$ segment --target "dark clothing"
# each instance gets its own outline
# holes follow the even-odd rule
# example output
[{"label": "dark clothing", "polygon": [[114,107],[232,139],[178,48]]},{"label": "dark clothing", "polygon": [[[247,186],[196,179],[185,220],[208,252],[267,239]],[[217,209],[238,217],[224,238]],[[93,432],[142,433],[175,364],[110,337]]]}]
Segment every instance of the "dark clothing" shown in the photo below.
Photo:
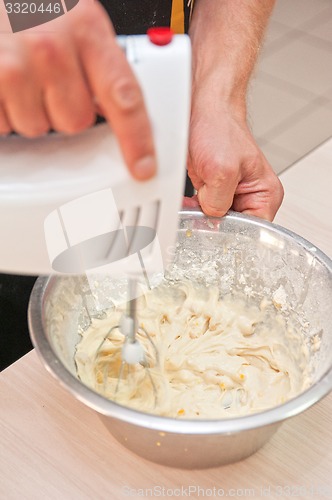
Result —
[{"label": "dark clothing", "polygon": [[29,335],[27,321],[27,312],[30,293],[37,277],[6,275],[0,273],[0,370],[5,368],[32,349],[32,346]]},{"label": "dark clothing", "polygon": [[171,26],[172,22],[172,8],[173,10],[173,19],[176,14],[176,4],[181,3],[183,15],[183,25],[181,29],[179,25],[174,30],[178,32],[188,32],[190,11],[187,0],[182,0],[178,2],[170,0],[127,0],[123,1],[113,0],[98,0],[105,8],[110,16],[114,27],[117,34],[142,34],[146,33],[147,29],[154,26]]},{"label": "dark clothing", "polygon": [[128,0],[124,1],[110,0],[99,0],[109,14],[115,30],[117,34],[144,34],[150,26],[169,26],[170,24],[172,1],[170,0],[138,0]]}]

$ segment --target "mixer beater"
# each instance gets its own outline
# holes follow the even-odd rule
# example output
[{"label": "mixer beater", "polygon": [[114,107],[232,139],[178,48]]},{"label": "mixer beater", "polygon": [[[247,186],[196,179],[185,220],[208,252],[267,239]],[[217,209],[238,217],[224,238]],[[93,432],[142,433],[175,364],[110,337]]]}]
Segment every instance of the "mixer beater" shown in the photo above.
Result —
[{"label": "mixer beater", "polygon": [[95,364],[99,373],[96,378],[98,380],[102,379],[103,389],[104,396],[111,396],[115,401],[123,383],[127,385],[125,390],[138,391],[140,385],[148,380],[153,392],[154,398],[154,406],[156,406],[158,401],[157,394],[157,388],[149,369],[158,367],[159,361],[158,350],[152,338],[142,325],[138,325],[137,316],[137,281],[130,278],[128,286],[128,296],[132,299],[127,302],[127,310],[122,316],[118,325],[113,326],[106,334],[96,351]]}]

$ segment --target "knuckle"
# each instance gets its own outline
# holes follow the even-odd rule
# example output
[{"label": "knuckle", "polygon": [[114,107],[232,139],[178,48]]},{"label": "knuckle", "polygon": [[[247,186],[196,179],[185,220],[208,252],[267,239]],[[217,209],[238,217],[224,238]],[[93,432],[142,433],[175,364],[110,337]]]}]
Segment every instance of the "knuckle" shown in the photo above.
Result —
[{"label": "knuckle", "polygon": [[93,4],[85,5],[76,11],[75,15],[72,19],[72,24],[73,34],[76,40],[81,44],[85,45],[89,44],[95,40],[100,38],[100,30],[105,18],[105,14],[94,2]]},{"label": "knuckle", "polygon": [[238,170],[238,166],[234,163],[233,162],[225,161],[225,163],[224,161],[219,169],[219,176],[218,176],[220,181],[223,182],[228,179],[233,177],[237,174]]},{"label": "knuckle", "polygon": [[265,162],[262,156],[262,155],[261,151],[257,148],[253,148],[247,156],[246,161],[247,169],[250,171],[256,171],[260,168],[265,167]]},{"label": "knuckle", "polygon": [[99,22],[101,15],[103,9],[99,8],[98,3],[92,2],[94,3],[81,2],[80,8],[75,11],[75,16],[74,23],[78,25],[85,22],[87,26],[92,24],[95,22]]},{"label": "knuckle", "polygon": [[6,57],[8,58],[2,58],[1,64],[0,75],[0,82],[2,85],[14,87],[21,84],[24,79],[24,70],[23,66],[20,61],[13,58]]},{"label": "knuckle", "polygon": [[137,83],[133,79],[127,78],[120,78],[115,81],[111,88],[112,95],[115,102],[121,111],[131,113],[135,112],[140,109],[141,106],[143,106],[143,98],[141,92]]},{"label": "knuckle", "polygon": [[91,115],[93,114],[89,115],[86,115],[77,120],[76,120],[75,124],[74,124],[77,131],[79,132],[91,127],[94,123],[95,119],[95,115]]},{"label": "knuckle", "polygon": [[221,186],[228,180],[233,177],[235,172],[233,163],[228,162],[224,162],[226,161],[220,162],[216,161],[214,162],[210,162],[205,165],[204,172],[204,179],[212,184],[216,187]]},{"label": "knuckle", "polygon": [[33,38],[30,42],[30,46],[31,54],[32,58],[42,64],[50,64],[54,65],[60,57],[61,53],[59,42],[53,37],[48,34],[42,34],[37,37]]},{"label": "knuckle", "polygon": [[92,112],[90,113],[88,112],[83,114],[77,115],[73,115],[56,129],[69,135],[78,133],[83,131],[90,127],[94,124],[95,116]]}]

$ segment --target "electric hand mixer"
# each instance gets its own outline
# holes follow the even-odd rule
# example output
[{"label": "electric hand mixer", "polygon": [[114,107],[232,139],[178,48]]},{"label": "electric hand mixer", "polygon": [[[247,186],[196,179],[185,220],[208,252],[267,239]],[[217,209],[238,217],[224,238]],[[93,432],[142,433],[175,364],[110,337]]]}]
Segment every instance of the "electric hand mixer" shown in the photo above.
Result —
[{"label": "electric hand mixer", "polygon": [[124,274],[129,278],[131,306],[119,325],[125,337],[122,352],[122,363],[147,365],[141,345],[136,338],[135,300],[138,292],[133,284],[142,277],[147,281],[152,274],[163,271],[169,260],[169,249],[174,243],[184,184],[190,105],[190,45],[188,37],[184,35],[158,37],[149,35],[117,37],[140,84],[152,125],[158,162],[158,172],[155,178],[143,183],[133,180],[127,170],[115,137],[107,124],[98,125],[76,136],[53,134],[33,140],[15,136],[0,139],[0,270],[20,274],[49,274],[54,272],[92,275],[97,273],[112,275]]}]

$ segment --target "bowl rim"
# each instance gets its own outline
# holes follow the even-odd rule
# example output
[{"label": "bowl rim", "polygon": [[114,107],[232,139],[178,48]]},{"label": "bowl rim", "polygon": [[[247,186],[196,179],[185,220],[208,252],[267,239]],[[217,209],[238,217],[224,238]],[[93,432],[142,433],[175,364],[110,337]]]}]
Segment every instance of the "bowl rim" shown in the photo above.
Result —
[{"label": "bowl rim", "polygon": [[[180,419],[145,413],[125,407],[105,398],[85,385],[68,370],[56,354],[47,338],[44,328],[43,304],[49,294],[52,283],[60,275],[56,274],[49,276],[41,276],[37,279],[31,294],[28,309],[28,321],[31,340],[43,365],[58,381],[67,390],[77,399],[100,414],[131,424],[153,430],[179,434],[191,435],[232,434],[279,423],[300,413],[317,403],[332,390],[332,367],[314,384],[299,395],[283,404],[264,411],[243,416],[219,419]],[[283,234],[287,237],[295,240],[325,266],[332,275],[332,260],[312,243],[293,232],[277,224],[249,215],[230,211],[223,217],[207,217],[210,219],[222,221],[236,219]],[[180,217],[206,217],[202,212],[195,209],[186,209],[179,212]]]}]

